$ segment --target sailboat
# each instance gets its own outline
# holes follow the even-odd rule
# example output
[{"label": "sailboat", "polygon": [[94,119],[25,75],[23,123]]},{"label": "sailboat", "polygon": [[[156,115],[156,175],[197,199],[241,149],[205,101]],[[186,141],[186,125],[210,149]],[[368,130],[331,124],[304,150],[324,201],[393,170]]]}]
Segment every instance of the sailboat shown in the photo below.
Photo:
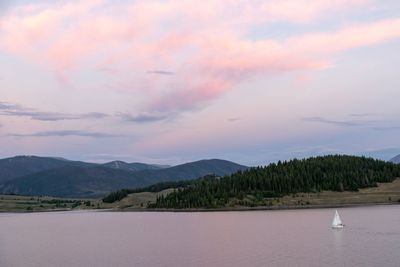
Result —
[{"label": "sailboat", "polygon": [[343,228],[344,226],[344,225],[341,220],[337,210],[335,210],[335,214],[332,222],[332,228]]}]

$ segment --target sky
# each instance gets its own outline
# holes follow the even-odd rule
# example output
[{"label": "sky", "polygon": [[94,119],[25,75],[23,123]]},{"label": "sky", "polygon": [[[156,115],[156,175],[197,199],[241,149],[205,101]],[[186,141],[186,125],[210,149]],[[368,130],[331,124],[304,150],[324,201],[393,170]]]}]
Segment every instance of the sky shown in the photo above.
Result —
[{"label": "sky", "polygon": [[345,154],[364,155],[387,160],[400,153],[400,1],[356,0],[264,0],[209,0],[201,1],[183,0],[147,1],[109,0],[69,0],[60,1],[0,0],[0,158],[18,155],[52,156],[94,162],[117,160],[165,164],[177,164],[202,159],[221,158],[252,166],[283,160],[328,154]]}]

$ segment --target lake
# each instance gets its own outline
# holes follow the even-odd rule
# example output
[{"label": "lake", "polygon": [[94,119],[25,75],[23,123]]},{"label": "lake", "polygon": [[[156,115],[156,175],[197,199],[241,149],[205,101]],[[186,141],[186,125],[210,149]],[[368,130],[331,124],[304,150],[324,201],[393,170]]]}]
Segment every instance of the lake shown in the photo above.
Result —
[{"label": "lake", "polygon": [[49,267],[80,266],[84,267],[93,266],[227,266],[393,266],[400,267],[400,205],[345,208],[338,209],[346,228],[334,231],[330,226],[334,213],[334,209],[325,209],[262,211],[181,213],[160,212],[98,212],[92,211],[13,214],[9,213],[0,214],[0,267],[32,266]]}]

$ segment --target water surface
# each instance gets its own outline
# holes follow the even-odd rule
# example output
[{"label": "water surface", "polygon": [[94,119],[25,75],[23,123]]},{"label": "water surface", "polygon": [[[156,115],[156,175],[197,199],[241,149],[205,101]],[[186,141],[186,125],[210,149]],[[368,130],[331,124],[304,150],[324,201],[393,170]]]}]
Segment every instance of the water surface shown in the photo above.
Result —
[{"label": "water surface", "polygon": [[131,266],[300,266],[400,266],[400,206],[376,206],[372,207],[342,208],[339,212],[346,227],[341,230],[332,230],[330,226],[334,213],[334,209],[267,211],[177,213],[159,212],[68,212],[17,214],[0,214],[0,266],[48,267]]}]

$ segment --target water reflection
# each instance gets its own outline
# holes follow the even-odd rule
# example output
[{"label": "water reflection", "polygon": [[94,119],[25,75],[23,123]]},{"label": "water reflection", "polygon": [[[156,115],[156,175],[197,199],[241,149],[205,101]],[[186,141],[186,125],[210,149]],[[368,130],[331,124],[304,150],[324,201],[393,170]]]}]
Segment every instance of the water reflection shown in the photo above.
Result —
[{"label": "water reflection", "polygon": [[0,267],[17,266],[41,266],[45,267],[88,266],[221,266],[348,266],[399,266],[400,258],[400,231],[398,224],[400,217],[400,206],[388,207],[350,208],[340,210],[347,226],[343,229],[336,230],[329,228],[334,210],[330,209],[310,210],[236,212],[188,213],[133,213],[99,212],[23,214],[1,214],[0,219]]},{"label": "water reflection", "polygon": [[335,251],[339,252],[339,254],[341,254],[343,247],[343,236],[345,229],[331,229],[333,238],[333,242]]}]

